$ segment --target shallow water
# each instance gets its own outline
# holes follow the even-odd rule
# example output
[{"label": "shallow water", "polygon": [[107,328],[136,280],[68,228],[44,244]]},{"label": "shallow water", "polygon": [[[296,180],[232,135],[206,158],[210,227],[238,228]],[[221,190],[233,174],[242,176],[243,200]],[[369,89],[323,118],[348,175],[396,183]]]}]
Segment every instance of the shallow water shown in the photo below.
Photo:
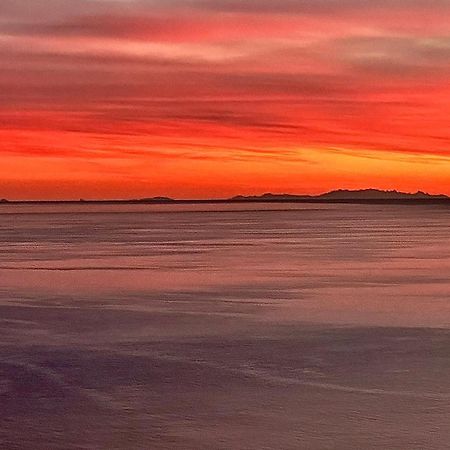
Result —
[{"label": "shallow water", "polygon": [[450,438],[450,209],[442,206],[249,204],[241,205],[47,205],[0,205],[0,447],[8,449],[369,449],[449,449]]}]

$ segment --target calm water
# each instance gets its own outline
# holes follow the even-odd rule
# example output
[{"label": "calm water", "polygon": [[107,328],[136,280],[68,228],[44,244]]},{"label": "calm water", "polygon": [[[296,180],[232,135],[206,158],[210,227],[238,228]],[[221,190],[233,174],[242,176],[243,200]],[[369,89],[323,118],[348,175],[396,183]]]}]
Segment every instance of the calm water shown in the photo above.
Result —
[{"label": "calm water", "polygon": [[172,449],[201,450],[230,449],[447,450],[450,446],[450,208],[427,206],[290,205],[166,206],[0,206],[0,449]]}]

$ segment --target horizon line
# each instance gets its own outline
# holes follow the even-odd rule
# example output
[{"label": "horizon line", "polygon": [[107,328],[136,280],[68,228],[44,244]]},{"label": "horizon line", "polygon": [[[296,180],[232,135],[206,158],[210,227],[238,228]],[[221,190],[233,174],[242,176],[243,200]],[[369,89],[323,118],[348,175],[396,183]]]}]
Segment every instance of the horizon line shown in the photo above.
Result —
[{"label": "horizon line", "polygon": [[[151,197],[127,198],[91,198],[65,199],[14,199],[0,198],[0,204],[65,203],[79,204],[88,203],[144,203],[163,204],[186,203],[218,203],[261,202],[380,202],[417,201],[421,202],[444,201],[450,201],[450,196],[442,193],[436,194],[431,194],[425,191],[419,190],[415,192],[409,192],[399,191],[395,189],[386,190],[374,188],[348,189],[342,188],[338,188],[318,194],[300,194],[284,192],[280,193],[265,192],[261,194],[238,194],[231,197],[203,198],[182,198],[182,199],[159,195]],[[369,192],[374,192],[382,194],[398,194],[399,197],[349,197],[331,198],[326,196],[344,193],[348,195],[355,194],[363,194]]]}]

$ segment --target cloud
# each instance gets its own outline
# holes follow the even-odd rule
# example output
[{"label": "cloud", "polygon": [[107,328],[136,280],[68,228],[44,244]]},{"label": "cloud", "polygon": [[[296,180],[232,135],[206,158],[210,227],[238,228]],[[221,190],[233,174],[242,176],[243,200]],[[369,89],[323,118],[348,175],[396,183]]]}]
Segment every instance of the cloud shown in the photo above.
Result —
[{"label": "cloud", "polygon": [[341,59],[355,68],[369,72],[384,75],[394,75],[404,77],[413,74],[419,75],[450,76],[450,36],[432,37],[415,37],[367,36],[365,37],[352,37],[336,43],[336,47],[340,50]]},{"label": "cloud", "polygon": [[186,0],[179,1],[175,0],[168,1],[168,5],[177,6],[187,6],[194,9],[203,10],[210,10],[220,12],[225,12],[257,14],[274,14],[278,13],[287,14],[343,14],[351,12],[364,12],[372,10],[398,10],[431,9],[448,10],[450,7],[447,0],[379,0],[375,1],[369,0],[284,0]]}]

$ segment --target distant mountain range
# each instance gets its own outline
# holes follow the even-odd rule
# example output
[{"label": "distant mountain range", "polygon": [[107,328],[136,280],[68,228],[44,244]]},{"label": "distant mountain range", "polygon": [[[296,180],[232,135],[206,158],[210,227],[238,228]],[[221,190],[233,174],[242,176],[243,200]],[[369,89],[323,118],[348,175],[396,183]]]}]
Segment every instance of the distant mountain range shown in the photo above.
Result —
[{"label": "distant mountain range", "polygon": [[405,193],[394,190],[386,191],[375,189],[349,190],[345,190],[339,189],[315,196],[305,195],[283,194],[277,194],[267,193],[260,196],[237,196],[230,199],[232,201],[293,201],[312,200],[335,201],[366,201],[379,200],[383,201],[396,200],[450,200],[450,197],[443,195],[433,195],[419,191],[415,193]]},{"label": "distant mountain range", "polygon": [[279,194],[267,193],[257,196],[246,196],[240,195],[227,199],[202,199],[180,200],[162,196],[127,200],[87,200],[81,199],[77,201],[9,201],[6,199],[0,199],[0,204],[17,203],[86,203],[109,204],[121,203],[134,204],[166,204],[170,203],[181,204],[229,203],[252,202],[294,202],[317,203],[421,203],[450,204],[450,197],[442,194],[438,195],[434,195],[419,191],[415,193],[406,193],[393,190],[387,191],[375,189],[349,190],[339,189],[315,196],[313,195]]}]

